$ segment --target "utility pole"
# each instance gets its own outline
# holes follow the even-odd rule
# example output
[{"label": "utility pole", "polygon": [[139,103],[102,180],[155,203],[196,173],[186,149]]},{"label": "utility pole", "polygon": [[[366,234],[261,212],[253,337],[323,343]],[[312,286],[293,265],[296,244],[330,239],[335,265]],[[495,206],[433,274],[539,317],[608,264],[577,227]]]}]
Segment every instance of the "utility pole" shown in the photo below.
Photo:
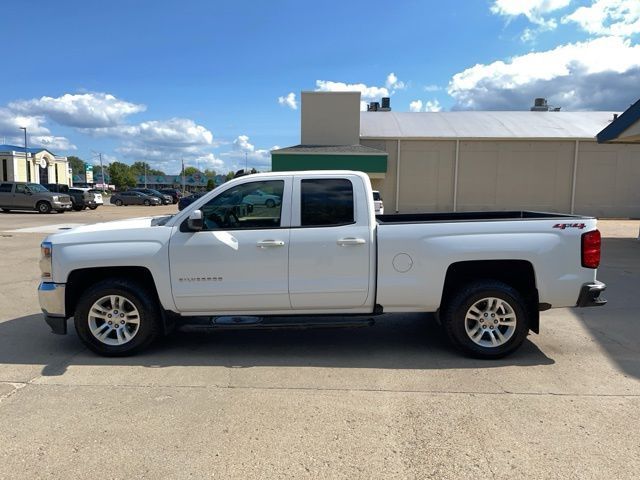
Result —
[{"label": "utility pole", "polygon": [[25,156],[26,168],[27,182],[31,182],[31,171],[28,156],[28,152],[27,147],[28,149],[27,138],[27,127],[20,127],[20,129],[24,130],[24,144]]},{"label": "utility pole", "polygon": [[147,188],[147,162],[143,162],[144,168],[144,187]]},{"label": "utility pole", "polygon": [[92,150],[93,153],[99,157],[100,165],[101,169],[102,185],[102,193],[105,194],[105,177],[104,168],[103,164],[102,153],[96,152]]},{"label": "utility pole", "polygon": [[248,156],[246,151],[245,154],[245,173],[247,173],[248,165],[247,160]]},{"label": "utility pole", "polygon": [[185,159],[181,158],[182,170],[182,189],[183,195],[185,192],[185,173],[184,160]]}]

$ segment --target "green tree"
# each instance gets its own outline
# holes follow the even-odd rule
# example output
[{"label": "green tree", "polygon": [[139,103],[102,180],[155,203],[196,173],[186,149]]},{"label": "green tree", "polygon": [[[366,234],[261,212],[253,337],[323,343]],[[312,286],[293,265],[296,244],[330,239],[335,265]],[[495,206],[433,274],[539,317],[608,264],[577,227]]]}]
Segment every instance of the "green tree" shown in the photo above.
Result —
[{"label": "green tree", "polygon": [[214,170],[210,169],[205,169],[205,171],[203,172],[206,177],[214,177],[216,176],[216,172]]},{"label": "green tree", "polygon": [[213,179],[211,178],[210,177],[207,181],[207,183],[206,187],[207,191],[210,191],[214,189],[215,187],[215,183]]},{"label": "green tree", "polygon": [[123,163],[119,162],[112,162],[109,166],[108,170],[111,182],[119,190],[125,189],[129,187],[134,187],[136,184],[136,179],[134,174],[129,166]]},{"label": "green tree", "polygon": [[185,176],[193,175],[198,173],[202,173],[200,170],[195,167],[191,166],[187,166],[186,168],[185,166],[184,172]]},{"label": "green tree", "polygon": [[76,156],[69,156],[68,158],[67,156],[68,163],[72,170],[73,174],[80,174],[80,173],[84,174],[85,170],[85,163],[83,160]]},{"label": "green tree", "polygon": [[145,166],[147,175],[166,175],[163,171],[157,169],[153,169],[147,162],[138,161],[133,163],[130,168],[134,175],[145,175]]},{"label": "green tree", "polygon": [[226,181],[228,181],[234,178],[235,176],[235,172],[231,171],[227,173],[226,177]]}]

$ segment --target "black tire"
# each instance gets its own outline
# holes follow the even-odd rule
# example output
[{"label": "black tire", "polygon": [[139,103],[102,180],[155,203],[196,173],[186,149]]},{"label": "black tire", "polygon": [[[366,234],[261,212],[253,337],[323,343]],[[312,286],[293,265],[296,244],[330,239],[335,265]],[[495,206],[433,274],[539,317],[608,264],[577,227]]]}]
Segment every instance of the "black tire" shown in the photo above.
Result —
[{"label": "black tire", "polygon": [[[74,317],[74,323],[77,334],[85,345],[95,353],[105,356],[112,357],[132,355],[141,351],[147,347],[159,336],[161,331],[160,322],[160,310],[154,293],[148,288],[135,282],[119,278],[111,278],[100,281],[85,291],[78,302]],[[94,303],[103,297],[109,295],[117,295],[125,298],[135,306],[139,314],[139,328],[137,332],[129,342],[122,345],[107,345],[96,338],[91,332],[89,324],[89,312]]]},{"label": "black tire", "polygon": [[85,208],[84,207],[77,205],[73,205],[73,210],[76,211],[81,211]]},{"label": "black tire", "polygon": [[265,203],[266,207],[271,208],[275,207],[275,201],[271,199],[267,199]]},{"label": "black tire", "polygon": [[47,214],[51,212],[51,206],[48,202],[44,201],[41,201],[37,203],[36,208],[39,213],[43,214]]},{"label": "black tire", "polygon": [[89,206],[88,208],[91,210],[96,210],[98,208],[97,205],[95,206]]},{"label": "black tire", "polygon": [[2,212],[5,213],[9,213],[10,211],[10,209],[2,208]]},{"label": "black tire", "polygon": [[150,201],[148,200],[144,200],[143,204],[145,205],[143,206],[148,206],[150,205]]},{"label": "black tire", "polygon": [[[444,306],[440,315],[445,332],[453,345],[467,355],[477,358],[486,359],[495,359],[503,357],[518,349],[526,338],[529,330],[529,316],[526,304],[520,292],[505,283],[491,280],[485,280],[471,283],[464,286],[449,299]],[[492,323],[496,321],[488,313],[488,320],[483,319],[487,314],[478,315],[478,320],[465,318],[472,307],[487,298],[496,298],[507,304],[515,315],[515,326],[509,338],[503,343],[496,346],[484,346],[475,342],[467,332],[467,328],[471,329],[477,325],[479,334],[478,341],[489,342],[494,338]],[[504,325],[498,325],[494,327],[502,334],[508,332],[509,327]],[[485,321],[490,325],[487,330]],[[499,317],[503,313],[495,312]],[[485,328],[482,334],[480,328]]]},{"label": "black tire", "polygon": [[114,202],[116,206],[121,206],[123,205],[123,201],[119,199],[116,199],[115,202]]},{"label": "black tire", "polygon": [[57,213],[61,214],[65,213],[65,210],[56,210]]}]

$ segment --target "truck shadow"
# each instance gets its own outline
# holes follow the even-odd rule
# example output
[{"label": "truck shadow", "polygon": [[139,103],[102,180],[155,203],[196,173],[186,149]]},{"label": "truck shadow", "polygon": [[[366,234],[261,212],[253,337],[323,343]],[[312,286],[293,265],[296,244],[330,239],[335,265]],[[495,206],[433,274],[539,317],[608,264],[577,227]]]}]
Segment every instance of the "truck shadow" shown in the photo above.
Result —
[{"label": "truck shadow", "polygon": [[112,365],[157,368],[177,366],[213,366],[233,368],[244,368],[260,366],[392,369],[455,369],[550,365],[556,363],[529,340],[515,353],[505,359],[485,361],[463,357],[451,347],[433,318],[423,314],[386,315],[378,318],[373,327],[302,330],[249,330],[192,332],[178,331],[159,341],[148,350],[136,356],[120,358],[103,358],[83,348],[70,323],[70,333],[65,336],[51,335],[41,315],[35,314],[0,323],[0,364],[45,365],[41,373],[46,376],[63,375],[69,365]]},{"label": "truck shadow", "polygon": [[634,238],[603,238],[602,264],[598,271],[598,279],[607,284],[607,289],[602,296],[609,301],[604,307],[581,309],[572,311],[607,354],[625,374],[640,379],[640,295],[640,241]]}]

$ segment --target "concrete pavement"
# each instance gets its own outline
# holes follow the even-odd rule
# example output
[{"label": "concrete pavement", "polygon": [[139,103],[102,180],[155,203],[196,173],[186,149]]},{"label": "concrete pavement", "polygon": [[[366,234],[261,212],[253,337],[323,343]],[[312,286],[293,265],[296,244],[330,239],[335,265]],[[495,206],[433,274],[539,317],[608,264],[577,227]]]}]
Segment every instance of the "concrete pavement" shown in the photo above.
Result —
[{"label": "concrete pavement", "polygon": [[36,295],[38,246],[45,234],[7,231],[69,222],[84,223],[170,211],[176,207],[105,207],[92,212],[73,212],[62,215],[0,214],[0,331],[0,478],[492,478],[636,478],[640,467],[640,305],[640,243],[636,239],[639,221],[600,222],[604,238],[604,261],[598,277],[608,284],[606,308],[551,310],[542,314],[540,335],[531,335],[521,350],[505,360],[484,362],[461,357],[448,344],[429,315],[390,315],[380,318],[374,327],[315,331],[176,333],[140,356],[120,359],[99,358],[83,348],[73,331],[66,338],[50,334],[40,315]]}]

